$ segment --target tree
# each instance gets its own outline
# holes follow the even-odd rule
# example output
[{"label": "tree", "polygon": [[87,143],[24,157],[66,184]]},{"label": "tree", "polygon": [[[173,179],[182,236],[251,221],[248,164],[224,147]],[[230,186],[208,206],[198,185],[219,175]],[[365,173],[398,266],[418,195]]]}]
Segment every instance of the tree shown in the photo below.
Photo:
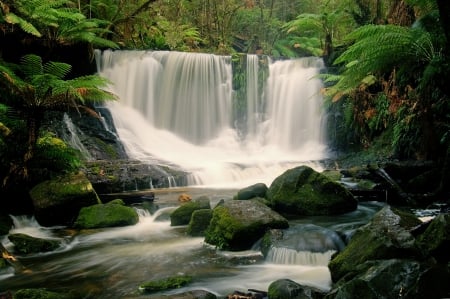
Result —
[{"label": "tree", "polygon": [[[447,129],[442,124],[448,122],[449,103],[448,96],[448,88],[446,82],[449,57],[444,50],[448,48],[448,43],[444,35],[445,29],[441,27],[436,12],[436,1],[431,9],[429,0],[426,7],[420,7],[422,14],[412,27],[406,27],[394,25],[368,25],[360,27],[348,35],[348,39],[351,44],[336,60],[335,64],[343,67],[340,75],[326,75],[326,81],[334,84],[327,89],[327,93],[334,101],[367,98],[377,101],[382,93],[389,102],[384,111],[374,108],[376,103],[371,106],[372,111],[365,110],[366,122],[373,117],[379,117],[381,113],[388,113],[393,131],[393,142],[398,152],[405,156],[413,156],[424,158],[436,158],[441,155],[439,142],[445,134]],[[367,96],[361,97],[364,92]]]},{"label": "tree", "polygon": [[113,94],[102,89],[109,83],[104,79],[96,75],[89,75],[68,80],[64,79],[71,70],[71,65],[64,63],[51,61],[44,63],[39,56],[32,54],[22,57],[20,64],[9,64],[4,62],[0,64],[0,88],[2,92],[1,103],[12,108],[20,117],[26,121],[27,136],[27,147],[20,164],[13,164],[10,169],[10,175],[5,178],[4,183],[12,176],[17,176],[25,178],[28,176],[28,163],[33,158],[41,124],[45,113],[56,110],[69,109],[88,109],[84,104],[115,99]]}]

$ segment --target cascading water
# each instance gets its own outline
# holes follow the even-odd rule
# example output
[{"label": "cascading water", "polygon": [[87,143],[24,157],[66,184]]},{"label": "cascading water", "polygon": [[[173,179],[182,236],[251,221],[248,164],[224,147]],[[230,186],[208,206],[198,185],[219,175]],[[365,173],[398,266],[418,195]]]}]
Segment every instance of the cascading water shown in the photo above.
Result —
[{"label": "cascading water", "polygon": [[[245,118],[246,133],[242,134],[233,124],[239,120],[233,119],[232,57],[207,54],[171,52],[131,51],[97,51],[98,72],[112,82],[111,90],[119,96],[119,101],[106,104],[113,118],[116,129],[129,157],[151,163],[176,164],[193,175],[188,180],[189,185],[240,187],[259,182],[270,184],[273,179],[289,168],[303,164],[309,164],[315,168],[321,168],[312,162],[326,157],[326,148],[323,136],[324,114],[321,109],[322,99],[320,95],[321,81],[315,77],[323,66],[321,59],[311,58],[270,62],[267,82],[258,82],[259,56],[247,55],[246,108]],[[265,84],[262,94],[257,91],[261,84]]]}]

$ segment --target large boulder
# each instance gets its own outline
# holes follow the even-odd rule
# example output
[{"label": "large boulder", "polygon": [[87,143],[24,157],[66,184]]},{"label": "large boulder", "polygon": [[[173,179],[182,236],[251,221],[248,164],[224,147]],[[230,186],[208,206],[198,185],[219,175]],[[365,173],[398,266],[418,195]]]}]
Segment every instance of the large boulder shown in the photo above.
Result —
[{"label": "large boulder", "polygon": [[265,198],[268,188],[266,184],[262,183],[258,183],[253,185],[240,189],[234,199],[241,200],[246,200],[254,198]]},{"label": "large boulder", "polygon": [[349,191],[345,187],[338,183],[331,180],[326,176],[319,173],[307,166],[299,166],[288,170],[274,180],[266,193],[269,204],[274,210],[287,217],[297,217],[303,215],[328,215],[339,214],[352,211],[357,208],[357,201]]},{"label": "large boulder", "polygon": [[25,234],[19,233],[8,235],[8,239],[14,244],[14,250],[19,253],[26,254],[52,251],[60,247],[62,243],[58,240],[52,239],[37,238]]},{"label": "large boulder", "polygon": [[441,214],[435,217],[431,222],[427,228],[422,234],[417,237],[416,243],[418,247],[422,250],[423,255],[427,257],[430,256],[434,257],[438,261],[444,263],[448,263],[450,260],[450,214],[446,213],[447,214]]},{"label": "large boulder", "polygon": [[448,268],[444,266],[434,265],[413,260],[403,259],[389,259],[385,260],[377,260],[369,261],[356,267],[359,271],[357,275],[348,280],[343,279],[337,285],[324,299],[356,299],[363,298],[367,299],[392,298],[403,298],[407,299],[428,298],[445,298],[449,289],[448,282],[450,279],[450,274]]},{"label": "large boulder", "polygon": [[253,199],[251,200],[233,200],[225,201],[214,208],[211,221],[205,232],[205,241],[210,244],[214,245],[221,249],[234,250],[236,251],[250,249],[253,244],[264,235],[267,230],[275,228],[283,229],[289,226],[288,222],[285,218],[262,203],[259,200]]},{"label": "large boulder", "polygon": [[415,244],[415,239],[410,230],[421,223],[414,215],[394,209],[387,205],[375,215],[369,223],[364,226],[357,229],[346,248],[333,258],[329,265],[333,281],[336,282],[343,277],[347,275],[351,276],[355,274],[357,266],[371,260],[402,258],[411,258],[419,256],[419,252]]},{"label": "large boulder", "polygon": [[312,287],[304,286],[296,282],[289,279],[280,279],[273,282],[269,285],[268,290],[268,298],[273,299],[316,299],[323,298],[324,294],[319,290]]},{"label": "large boulder", "polygon": [[139,221],[139,217],[135,209],[125,206],[119,201],[113,201],[106,204],[98,204],[87,207],[83,207],[80,211],[75,223],[75,227],[82,229],[87,229],[111,227],[134,225]]},{"label": "large boulder", "polygon": [[45,181],[37,185],[29,192],[34,206],[36,220],[42,225],[46,226],[59,225],[71,225],[76,218],[81,208],[87,206],[100,203],[100,200],[87,177],[81,172],[61,176],[51,180]]},{"label": "large boulder", "polygon": [[175,210],[170,214],[171,226],[187,225],[190,221],[192,215],[194,211],[204,209],[211,209],[209,197],[203,196],[188,202],[184,203]]}]

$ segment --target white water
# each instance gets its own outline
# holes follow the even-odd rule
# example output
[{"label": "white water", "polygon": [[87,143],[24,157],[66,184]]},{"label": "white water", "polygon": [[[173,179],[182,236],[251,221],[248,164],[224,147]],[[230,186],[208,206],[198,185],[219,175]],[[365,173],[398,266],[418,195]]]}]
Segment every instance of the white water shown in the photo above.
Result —
[{"label": "white water", "polygon": [[274,178],[286,170],[300,164],[306,164],[320,170],[320,166],[313,161],[327,157],[324,139],[324,115],[322,111],[322,99],[320,95],[321,81],[313,77],[323,68],[322,60],[315,58],[270,62],[270,73],[262,99],[257,96],[258,55],[248,55],[247,106],[247,133],[242,140],[233,125],[232,100],[232,74],[230,57],[204,54],[169,52],[121,51],[97,52],[98,72],[113,83],[110,89],[120,97],[119,101],[107,104],[112,116],[119,136],[130,158],[161,164],[174,164],[192,173],[188,185],[241,187],[260,182],[270,185]]}]

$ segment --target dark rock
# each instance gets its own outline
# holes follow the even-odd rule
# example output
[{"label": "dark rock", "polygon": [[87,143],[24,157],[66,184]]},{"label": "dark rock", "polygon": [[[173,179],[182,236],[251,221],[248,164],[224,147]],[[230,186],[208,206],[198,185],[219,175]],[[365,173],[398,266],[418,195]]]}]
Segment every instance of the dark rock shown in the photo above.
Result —
[{"label": "dark rock", "polygon": [[88,229],[97,228],[114,227],[132,225],[136,224],[139,220],[139,217],[135,209],[123,205],[120,201],[115,201],[105,204],[99,204],[86,207],[82,207],[76,220],[74,226],[81,229]]},{"label": "dark rock", "polygon": [[268,298],[273,299],[314,299],[323,298],[324,294],[323,292],[315,288],[301,285],[291,280],[287,279],[282,279],[275,281],[270,284],[268,290]]},{"label": "dark rock", "polygon": [[34,207],[36,220],[42,225],[46,226],[59,225],[71,225],[82,207],[100,203],[100,201],[90,182],[84,174],[80,173],[64,175],[54,179],[42,182],[34,187],[30,192]]},{"label": "dark rock", "polygon": [[234,199],[239,200],[246,200],[251,199],[256,197],[265,198],[268,187],[263,183],[259,183],[255,184],[239,190],[237,194]]},{"label": "dark rock", "polygon": [[8,235],[8,239],[14,244],[14,250],[19,253],[26,254],[52,251],[60,247],[61,243],[59,240],[46,239],[33,237],[25,234],[17,233],[19,234],[14,234]]},{"label": "dark rock", "polygon": [[355,271],[355,267],[364,263],[370,260],[416,257],[420,255],[415,244],[415,239],[409,230],[416,226],[421,222],[414,215],[393,209],[389,206],[386,206],[376,214],[368,224],[356,230],[347,247],[333,258],[329,265],[330,270],[333,281],[337,281],[346,275],[350,275]]},{"label": "dark rock", "polygon": [[8,215],[6,215],[0,214],[0,236],[8,234],[13,225],[13,222],[10,216]]},{"label": "dark rock", "polygon": [[197,210],[206,209],[211,209],[209,197],[201,197],[188,202],[184,203],[174,211],[171,213],[170,218],[171,222],[171,226],[185,225],[189,224],[193,212]]},{"label": "dark rock", "polygon": [[422,250],[424,256],[430,256],[434,257],[438,261],[444,263],[450,262],[450,214],[440,214],[434,218],[423,233],[417,237],[416,245]]},{"label": "dark rock", "polygon": [[185,292],[168,295],[153,295],[147,296],[144,298],[153,299],[217,299],[217,296],[212,293],[209,292],[204,290],[190,290],[192,291],[187,291]]},{"label": "dark rock", "polygon": [[205,232],[205,241],[222,249],[233,250],[245,250],[250,248],[257,240],[261,238],[268,229],[275,228],[287,228],[289,225],[286,219],[259,201],[254,200],[232,200],[226,201],[214,208],[212,218],[210,224]]},{"label": "dark rock", "polygon": [[197,210],[193,211],[187,230],[187,234],[191,236],[204,236],[204,233],[208,226],[212,218],[212,210],[210,209],[199,209],[201,210]]},{"label": "dark rock", "polygon": [[359,271],[357,275],[348,280],[344,279],[338,282],[337,286],[324,298],[329,299],[356,299],[363,298],[367,299],[392,298],[441,298],[446,295],[449,289],[448,283],[450,275],[446,267],[433,266],[413,260],[395,259],[389,259],[387,260],[377,260],[369,261],[357,267]]},{"label": "dark rock", "polygon": [[13,294],[13,298],[16,299],[63,299],[70,298],[70,296],[65,294],[49,291],[43,288],[40,288],[36,289],[23,289],[19,290]]},{"label": "dark rock", "polygon": [[140,190],[148,190],[154,188],[160,188],[173,187],[173,182],[178,186],[185,186],[187,183],[187,173],[175,166],[172,167],[154,164],[150,164],[139,161],[123,159],[125,160],[101,160],[85,162],[85,167],[84,171],[96,191],[102,199],[111,193],[132,192]]},{"label": "dark rock", "polygon": [[276,211],[288,217],[296,217],[304,215],[330,215],[339,214],[355,210],[357,207],[357,201],[349,191],[340,184],[331,180],[327,177],[315,171],[311,168],[307,166],[301,166],[286,171],[273,181],[267,192],[267,198],[271,207]]}]

